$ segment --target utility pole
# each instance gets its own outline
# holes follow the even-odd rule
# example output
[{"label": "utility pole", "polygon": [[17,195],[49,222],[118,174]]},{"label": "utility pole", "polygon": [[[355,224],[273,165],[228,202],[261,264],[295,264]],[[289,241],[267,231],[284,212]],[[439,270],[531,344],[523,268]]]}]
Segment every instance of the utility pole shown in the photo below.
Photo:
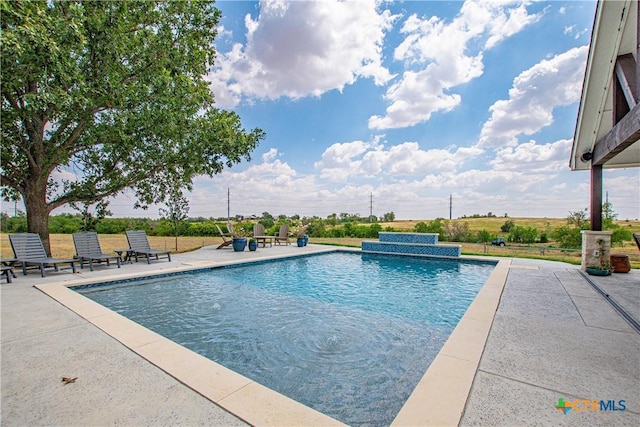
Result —
[{"label": "utility pole", "polygon": [[374,194],[370,193],[370,209],[369,222],[372,222],[373,212],[372,214],[373,206],[373,195]]},{"label": "utility pole", "polygon": [[230,221],[230,190],[228,187],[227,208],[227,222],[229,225]]},{"label": "utility pole", "polygon": [[451,221],[452,217],[452,194],[450,194],[449,207],[449,218]]}]

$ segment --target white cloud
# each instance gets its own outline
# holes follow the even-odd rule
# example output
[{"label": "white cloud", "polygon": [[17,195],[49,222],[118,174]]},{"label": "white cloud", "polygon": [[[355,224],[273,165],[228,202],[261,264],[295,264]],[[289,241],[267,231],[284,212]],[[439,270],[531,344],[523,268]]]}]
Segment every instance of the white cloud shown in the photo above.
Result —
[{"label": "white cloud", "polygon": [[271,149],[262,155],[262,158],[263,162],[267,162],[274,159],[278,156],[278,150],[275,148],[271,148]]},{"label": "white cloud", "polygon": [[347,143],[336,143],[326,149],[322,156],[321,161],[315,163],[314,167],[320,171],[320,176],[325,179],[340,182],[350,178],[369,178],[382,175],[393,180],[416,177],[420,179],[426,175],[434,173],[454,172],[466,161],[483,153],[479,148],[462,147],[455,149],[434,149],[422,150],[417,142],[406,142],[385,148],[382,144],[355,141]]},{"label": "white cloud", "polygon": [[518,32],[531,23],[539,19],[539,15],[530,15],[525,8],[528,2],[488,1],[466,1],[456,18],[450,24],[437,17],[421,18],[414,14],[405,21],[401,31],[405,36],[404,41],[396,47],[393,58],[397,61],[403,61],[407,69],[399,81],[390,86],[385,96],[390,103],[384,116],[375,115],[369,118],[369,127],[373,129],[399,128],[412,126],[429,120],[433,112],[453,110],[461,101],[460,95],[452,92],[455,87],[469,82],[483,73],[483,50],[491,48],[504,39]]},{"label": "white cloud", "polygon": [[481,132],[479,143],[479,147],[492,147],[515,146],[519,135],[533,135],[541,129],[553,123],[553,111],[556,107],[569,105],[579,101],[582,85],[588,45],[571,49],[550,59],[541,61],[515,78],[507,100],[498,100],[489,108],[492,114],[489,120],[485,123]]},{"label": "white cloud", "polygon": [[545,144],[538,144],[533,140],[519,145],[515,147],[504,147],[497,150],[495,159],[490,163],[494,169],[499,171],[506,170],[517,171],[526,170],[530,173],[556,172],[560,170],[568,170],[568,159],[573,140],[567,139],[563,139],[553,143]]},{"label": "white cloud", "polygon": [[358,78],[372,78],[377,85],[383,84],[393,77],[382,64],[381,54],[385,33],[396,19],[388,10],[378,13],[376,0],[351,1],[271,1],[265,0],[260,3],[260,14],[256,20],[246,15],[247,45],[236,44],[229,52],[219,52],[215,66],[208,77],[218,105],[232,108],[244,98],[275,99],[284,96],[296,99],[307,96],[316,96],[333,89],[342,90],[345,85],[353,84]]}]

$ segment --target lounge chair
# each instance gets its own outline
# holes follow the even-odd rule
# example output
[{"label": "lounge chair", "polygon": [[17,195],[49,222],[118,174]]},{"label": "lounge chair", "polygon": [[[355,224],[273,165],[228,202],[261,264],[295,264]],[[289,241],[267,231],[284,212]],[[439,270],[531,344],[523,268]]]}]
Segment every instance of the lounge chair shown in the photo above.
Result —
[{"label": "lounge chair", "polygon": [[153,255],[157,261],[160,255],[166,255],[170,263],[171,261],[170,251],[166,250],[157,250],[151,249],[148,240],[145,230],[126,230],[126,235],[132,254],[137,262],[139,257],[145,257],[149,265],[151,258]]},{"label": "lounge chair", "polygon": [[223,242],[215,249],[220,249],[227,246],[231,245],[233,243],[232,236],[232,228],[230,228],[230,225],[227,226],[228,232],[226,233],[223,232],[218,224],[215,224],[223,240]]},{"label": "lounge chair", "polygon": [[35,233],[20,233],[9,235],[10,243],[16,259],[21,263],[24,275],[27,275],[27,266],[38,266],[42,277],[45,277],[45,267],[54,267],[55,271],[58,271],[58,264],[70,264],[73,272],[76,273],[75,262],[77,261],[73,259],[60,259],[48,257],[39,234]]},{"label": "lounge chair", "polygon": [[279,244],[284,241],[287,245],[291,244],[290,240],[289,239],[289,225],[285,224],[284,224],[282,225],[281,225],[278,232],[274,237],[275,243]]},{"label": "lounge chair", "polygon": [[633,233],[633,237],[639,250],[640,250],[640,233]]},{"label": "lounge chair", "polygon": [[262,247],[266,247],[267,241],[272,247],[274,236],[266,235],[265,230],[263,225],[259,223],[256,223],[253,228],[253,239],[255,239],[258,244],[262,243]]},{"label": "lounge chair", "polygon": [[103,253],[99,242],[97,232],[78,232],[73,234],[73,240],[76,251],[76,257],[79,259],[81,268],[83,268],[85,260],[89,262],[90,271],[93,271],[93,262],[96,261],[99,263],[105,260],[108,267],[110,264],[110,260],[115,260],[119,269],[121,266],[121,256],[114,254],[107,254]]}]

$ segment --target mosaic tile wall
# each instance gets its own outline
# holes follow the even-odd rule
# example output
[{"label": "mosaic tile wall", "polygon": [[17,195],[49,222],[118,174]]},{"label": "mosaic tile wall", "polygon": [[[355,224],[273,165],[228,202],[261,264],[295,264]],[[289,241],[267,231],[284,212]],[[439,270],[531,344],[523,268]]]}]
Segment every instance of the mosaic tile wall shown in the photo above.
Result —
[{"label": "mosaic tile wall", "polygon": [[460,257],[461,253],[461,246],[447,245],[405,244],[407,243],[390,243],[371,241],[362,241],[362,252],[375,252],[384,253],[403,254],[448,257]]},{"label": "mosaic tile wall", "polygon": [[438,244],[438,233],[410,233],[388,232],[379,232],[379,242],[401,243],[422,244]]}]

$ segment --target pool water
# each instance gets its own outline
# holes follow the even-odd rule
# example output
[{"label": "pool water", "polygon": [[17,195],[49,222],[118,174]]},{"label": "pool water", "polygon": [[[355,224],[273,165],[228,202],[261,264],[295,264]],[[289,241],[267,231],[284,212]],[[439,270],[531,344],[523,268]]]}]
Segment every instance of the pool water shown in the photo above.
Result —
[{"label": "pool water", "polygon": [[80,291],[89,298],[174,341],[249,378],[349,425],[389,425],[431,363],[493,269],[495,264],[382,255],[339,252],[216,269],[103,287],[94,287]]}]

